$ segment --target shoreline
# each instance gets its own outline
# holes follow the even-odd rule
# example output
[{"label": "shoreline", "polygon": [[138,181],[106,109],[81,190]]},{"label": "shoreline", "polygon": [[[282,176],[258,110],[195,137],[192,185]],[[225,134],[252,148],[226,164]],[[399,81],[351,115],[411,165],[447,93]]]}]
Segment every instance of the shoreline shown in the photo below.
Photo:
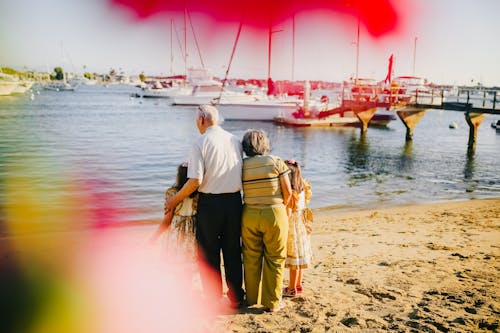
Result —
[{"label": "shoreline", "polygon": [[[380,204],[378,207],[374,205],[370,206],[335,205],[329,205],[320,207],[310,208],[315,213],[328,213],[332,214],[343,213],[355,213],[372,210],[384,210],[396,208],[425,206],[432,205],[444,205],[454,203],[488,200],[500,200],[500,196],[490,196],[478,198],[446,200],[446,199],[435,201],[404,203]],[[5,239],[13,237],[28,236],[47,234],[60,234],[67,233],[84,232],[92,230],[91,226],[87,225],[78,225],[71,229],[67,229],[43,230],[43,226],[34,226],[33,230],[27,232],[23,234],[7,235],[5,230],[0,229],[0,239]],[[158,218],[154,218],[134,220],[130,220],[108,224],[106,226],[107,228],[114,229],[158,225],[161,221],[161,213],[158,213]]]}]

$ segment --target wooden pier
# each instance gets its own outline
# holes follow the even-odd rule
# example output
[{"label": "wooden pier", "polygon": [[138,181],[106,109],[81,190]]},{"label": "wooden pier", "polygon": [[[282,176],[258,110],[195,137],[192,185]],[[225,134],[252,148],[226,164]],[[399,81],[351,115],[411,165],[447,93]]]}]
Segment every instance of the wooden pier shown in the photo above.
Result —
[{"label": "wooden pier", "polygon": [[471,88],[461,88],[448,90],[440,89],[436,89],[421,91],[417,90],[411,94],[402,94],[380,93],[374,98],[373,94],[365,96],[359,94],[355,95],[356,100],[343,100],[343,105],[351,107],[358,117],[361,123],[361,131],[365,133],[368,124],[374,113],[370,111],[375,107],[390,110],[394,110],[406,128],[406,141],[412,141],[413,133],[415,127],[428,109],[439,109],[464,112],[465,117],[470,129],[468,144],[470,149],[474,149],[476,140],[478,127],[484,119],[486,114],[500,114],[500,90],[475,89]]},{"label": "wooden pier", "polygon": [[466,121],[469,126],[469,137],[468,144],[470,148],[474,148],[476,140],[478,127],[484,119],[486,114],[500,114],[500,90],[459,89],[450,91],[438,90],[435,89],[424,93],[416,91],[415,94],[410,96],[406,104],[399,107],[394,107],[396,112],[407,128],[406,140],[412,140],[413,129],[428,109],[439,109],[464,112]]}]

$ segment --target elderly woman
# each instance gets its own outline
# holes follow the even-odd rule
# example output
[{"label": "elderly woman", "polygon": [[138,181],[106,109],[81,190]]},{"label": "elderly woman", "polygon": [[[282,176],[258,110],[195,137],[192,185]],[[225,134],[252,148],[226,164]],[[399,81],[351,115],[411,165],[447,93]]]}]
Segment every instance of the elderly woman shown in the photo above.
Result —
[{"label": "elderly woman", "polygon": [[263,131],[250,129],[245,133],[242,142],[243,150],[248,157],[243,159],[243,171],[242,175],[244,204],[241,229],[244,276],[248,305],[258,304],[259,286],[262,278],[261,304],[272,312],[279,311],[282,307],[281,297],[282,291],[288,229],[288,219],[286,206],[291,196],[291,187],[288,175],[289,169],[281,158],[269,154],[269,140]]}]

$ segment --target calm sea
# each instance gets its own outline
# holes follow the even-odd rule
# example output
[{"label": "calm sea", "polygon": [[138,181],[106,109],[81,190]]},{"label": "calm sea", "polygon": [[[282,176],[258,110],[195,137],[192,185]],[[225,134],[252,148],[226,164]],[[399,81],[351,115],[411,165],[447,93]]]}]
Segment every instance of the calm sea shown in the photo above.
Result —
[{"label": "calm sea", "polygon": [[[193,107],[172,107],[167,100],[137,99],[129,97],[135,88],[127,86],[83,86],[74,92],[59,92],[41,91],[33,96],[0,97],[0,199],[4,206],[17,204],[16,200],[24,200],[23,193],[33,193],[26,200],[45,203],[50,206],[69,206],[74,214],[83,214],[90,209],[105,215],[108,207],[120,213],[120,219],[127,222],[148,220],[159,221],[162,215],[164,190],[174,182],[177,165],[185,160],[191,143],[198,135]],[[471,155],[467,153],[468,128],[462,112],[429,110],[415,128],[413,142],[405,143],[405,128],[399,119],[390,123],[387,128],[370,128],[364,137],[357,128],[289,128],[266,122],[227,121],[222,126],[241,138],[247,128],[263,128],[269,135],[272,145],[272,154],[297,160],[302,164],[304,176],[312,182],[313,194],[311,206],[315,208],[330,206],[353,208],[490,197],[500,197],[500,134],[489,126],[500,117],[488,115],[479,128],[475,153]],[[453,121],[458,124],[458,129],[449,129],[448,125]]]}]

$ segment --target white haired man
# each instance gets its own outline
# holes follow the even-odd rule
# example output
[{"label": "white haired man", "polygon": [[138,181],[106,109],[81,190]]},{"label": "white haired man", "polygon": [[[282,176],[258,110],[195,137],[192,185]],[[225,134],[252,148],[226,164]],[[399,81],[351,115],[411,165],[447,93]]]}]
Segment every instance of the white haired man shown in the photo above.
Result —
[{"label": "white haired man", "polygon": [[226,281],[228,288],[228,297],[233,308],[241,308],[245,303],[242,285],[241,232],[242,202],[241,196],[242,182],[242,148],[241,143],[237,137],[221,128],[218,124],[219,115],[217,109],[210,105],[203,105],[198,108],[196,123],[199,131],[202,135],[192,146],[188,160],[188,181],[183,187],[171,200],[166,203],[167,209],[174,209],[177,204],[197,189],[199,193],[197,220],[197,238],[201,252],[201,256],[210,269],[204,269],[200,264],[200,273],[205,293],[216,302],[222,297],[222,286],[220,252],[222,251]]}]

